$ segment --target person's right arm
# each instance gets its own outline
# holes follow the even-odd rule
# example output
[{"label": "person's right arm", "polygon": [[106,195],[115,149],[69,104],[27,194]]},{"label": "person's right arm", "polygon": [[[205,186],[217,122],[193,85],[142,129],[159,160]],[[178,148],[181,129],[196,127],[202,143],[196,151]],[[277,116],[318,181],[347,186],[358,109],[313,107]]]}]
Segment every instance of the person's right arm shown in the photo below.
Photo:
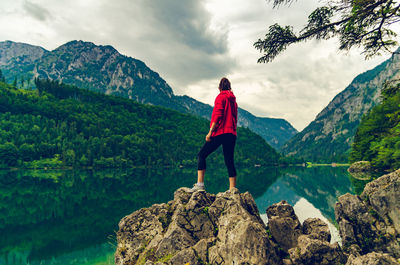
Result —
[{"label": "person's right arm", "polygon": [[223,117],[224,113],[224,98],[220,96],[217,96],[216,100],[215,100],[213,112],[211,120],[211,124],[216,123],[214,124],[218,125],[220,121]]},{"label": "person's right arm", "polygon": [[206,140],[207,142],[211,141],[211,136],[213,131],[215,131],[216,125],[216,124],[214,121],[211,125],[209,132],[206,136]]}]

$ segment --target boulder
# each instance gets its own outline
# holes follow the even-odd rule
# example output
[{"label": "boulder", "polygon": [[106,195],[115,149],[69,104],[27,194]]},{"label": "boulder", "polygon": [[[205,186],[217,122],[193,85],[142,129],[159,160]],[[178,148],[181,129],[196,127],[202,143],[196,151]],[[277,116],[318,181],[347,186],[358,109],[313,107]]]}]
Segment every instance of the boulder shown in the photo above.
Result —
[{"label": "boulder", "polygon": [[349,252],[348,249],[353,245],[357,245],[360,249],[360,254],[362,255],[373,252],[387,253],[396,258],[400,258],[400,170],[383,176],[367,184],[363,192],[360,196],[347,194],[341,196],[335,206],[335,210],[336,220],[339,225],[339,229],[345,251]]},{"label": "boulder", "polygon": [[292,264],[303,264],[338,265],[345,264],[346,258],[338,244],[339,243],[331,244],[323,240],[311,238],[309,235],[301,235],[298,239],[298,243],[296,247],[290,249],[289,253]]},{"label": "boulder", "polygon": [[308,235],[309,238],[318,239],[324,241],[330,242],[331,238],[331,234],[328,225],[320,219],[318,218],[308,218],[303,222],[302,229],[304,235]]},{"label": "boulder", "polygon": [[274,204],[267,208],[266,213],[268,217],[268,227],[271,234],[274,239],[281,248],[286,252],[291,248],[297,245],[297,241],[298,237],[302,234],[302,231],[300,222],[295,214],[293,207],[285,201],[281,201],[281,202]]}]

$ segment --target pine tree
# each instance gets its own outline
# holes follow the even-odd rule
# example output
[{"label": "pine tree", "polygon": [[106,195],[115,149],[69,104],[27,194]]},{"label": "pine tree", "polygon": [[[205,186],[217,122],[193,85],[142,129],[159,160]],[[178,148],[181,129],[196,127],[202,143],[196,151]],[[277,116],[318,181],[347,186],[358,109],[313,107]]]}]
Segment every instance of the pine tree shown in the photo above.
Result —
[{"label": "pine tree", "polygon": [[13,82],[13,85],[16,89],[17,85],[17,78],[16,76]]}]

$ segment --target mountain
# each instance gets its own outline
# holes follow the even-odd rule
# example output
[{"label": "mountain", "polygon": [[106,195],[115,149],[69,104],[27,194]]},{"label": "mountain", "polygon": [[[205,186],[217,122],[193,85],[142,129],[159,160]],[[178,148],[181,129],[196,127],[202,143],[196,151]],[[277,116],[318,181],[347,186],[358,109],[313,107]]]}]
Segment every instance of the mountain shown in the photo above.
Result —
[{"label": "mountain", "polygon": [[359,75],[341,92],[317,115],[316,119],[312,122],[302,131],[289,140],[281,149],[284,154],[291,155],[296,155],[310,161],[319,162],[325,162],[340,161],[347,162],[352,142],[357,128],[360,123],[362,116],[366,114],[371,108],[380,102],[381,90],[385,81],[400,78],[400,56],[397,52],[392,57],[376,67]]},{"label": "mountain", "polygon": [[[171,88],[164,79],[145,65],[142,61],[121,54],[111,46],[98,46],[90,42],[72,41],[61,46],[52,51],[48,51],[40,47],[27,44],[7,41],[0,43],[0,67],[9,83],[17,77],[24,80],[24,87],[33,86],[33,77],[47,78],[57,80],[83,88],[107,94],[115,95],[129,98],[141,103],[157,105],[171,108],[183,113],[189,113],[210,119],[212,107],[187,96],[176,96]],[[239,113],[239,126],[247,127],[261,136],[276,149],[298,132],[286,120],[257,117],[240,108]]]}]

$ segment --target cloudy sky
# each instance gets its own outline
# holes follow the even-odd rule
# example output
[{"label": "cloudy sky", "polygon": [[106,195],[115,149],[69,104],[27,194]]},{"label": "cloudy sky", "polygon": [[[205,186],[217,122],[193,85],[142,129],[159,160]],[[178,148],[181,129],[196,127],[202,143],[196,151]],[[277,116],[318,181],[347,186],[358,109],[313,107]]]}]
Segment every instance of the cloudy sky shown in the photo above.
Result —
[{"label": "cloudy sky", "polygon": [[307,0],[297,1],[289,7],[274,9],[267,0],[72,0],[0,0],[0,40],[10,40],[38,45],[51,50],[71,40],[91,41],[98,45],[111,45],[124,54],[141,60],[164,78],[178,95],[185,94],[212,105],[215,98],[219,79],[224,76],[230,78],[239,106],[258,116],[283,118],[289,121],[296,129],[301,130],[310,123],[335,95],[344,89],[356,75],[374,67],[389,57],[387,54],[367,61],[355,50],[348,53],[337,52],[337,40],[319,42],[313,41],[291,47],[270,64],[257,64],[257,60],[261,55],[253,47],[253,43],[264,35],[271,24],[294,25],[295,29],[300,29],[306,22],[308,14],[319,5],[318,0]]}]

